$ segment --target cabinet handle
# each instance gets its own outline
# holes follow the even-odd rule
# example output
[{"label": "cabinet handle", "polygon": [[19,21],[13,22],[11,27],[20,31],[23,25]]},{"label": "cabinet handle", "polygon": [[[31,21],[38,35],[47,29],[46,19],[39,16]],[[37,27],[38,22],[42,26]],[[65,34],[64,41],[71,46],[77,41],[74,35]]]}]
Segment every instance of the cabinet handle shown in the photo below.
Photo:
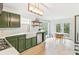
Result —
[{"label": "cabinet handle", "polygon": [[10,24],[10,17],[8,13],[8,27]]},{"label": "cabinet handle", "polygon": [[77,42],[78,40],[78,31],[77,33]]}]

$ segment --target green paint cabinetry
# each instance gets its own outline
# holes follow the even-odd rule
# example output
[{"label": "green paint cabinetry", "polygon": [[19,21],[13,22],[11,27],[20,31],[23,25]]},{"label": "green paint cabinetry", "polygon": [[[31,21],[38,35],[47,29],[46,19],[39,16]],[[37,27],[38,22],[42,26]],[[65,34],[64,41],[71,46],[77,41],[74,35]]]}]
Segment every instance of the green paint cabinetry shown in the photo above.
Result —
[{"label": "green paint cabinetry", "polygon": [[[16,48],[18,50],[16,51],[23,52],[25,50],[26,50],[37,45],[38,44],[37,41],[38,40],[37,37],[34,37],[26,38],[27,35],[25,34],[21,34],[23,35],[18,35],[6,37],[6,38],[12,46]],[[45,33],[44,32],[40,32],[41,35],[42,33],[42,41],[41,41],[42,43],[45,39]],[[39,33],[38,32],[38,34],[39,34]]]},{"label": "green paint cabinetry", "polygon": [[33,47],[32,46],[31,42],[31,38],[27,38],[29,39],[26,39],[26,49]]},{"label": "green paint cabinetry", "polygon": [[9,13],[5,12],[2,12],[2,14],[0,14],[0,28],[7,28],[9,25]]},{"label": "green paint cabinetry", "polygon": [[4,11],[2,11],[2,13],[0,15],[0,28],[9,28],[16,27],[20,27],[20,15],[8,12]]},{"label": "green paint cabinetry", "polygon": [[32,37],[34,38],[31,38],[32,42],[32,46],[35,46],[37,44],[36,37]]},{"label": "green paint cabinetry", "polygon": [[11,37],[6,37],[6,38],[12,46],[18,50],[18,43],[17,36],[9,36]]},{"label": "green paint cabinetry", "polygon": [[37,44],[36,39],[36,37],[30,37],[32,38],[27,38],[26,41],[26,49],[30,48],[36,45]]},{"label": "green paint cabinetry", "polygon": [[26,35],[19,35],[18,38],[18,48],[19,52],[21,52],[25,50],[25,45],[26,41],[25,43],[26,37]]},{"label": "green paint cabinetry", "polygon": [[25,45],[26,35],[18,35],[14,36],[6,37],[6,38],[12,46],[16,48],[19,52],[21,52],[25,50]]}]

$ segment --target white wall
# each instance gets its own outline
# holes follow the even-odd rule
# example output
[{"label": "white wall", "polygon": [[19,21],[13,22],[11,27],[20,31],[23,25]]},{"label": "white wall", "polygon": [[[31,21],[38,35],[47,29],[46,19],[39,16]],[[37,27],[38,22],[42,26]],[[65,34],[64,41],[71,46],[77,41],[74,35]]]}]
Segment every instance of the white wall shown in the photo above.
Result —
[{"label": "white wall", "polygon": [[[9,3],[7,4],[6,3],[3,5],[3,11],[12,12],[12,13],[20,14],[21,15],[21,27],[20,28],[0,28],[0,35],[14,34],[14,33],[21,33],[21,32],[24,32],[25,33],[25,32],[30,32],[31,31],[32,32],[38,31],[38,27],[33,27],[31,26],[31,21],[35,20],[35,18],[39,18],[43,20],[42,18],[43,18],[43,16],[38,16],[39,15],[33,14],[34,13],[28,12],[28,9],[27,9],[28,7],[27,7],[27,4],[25,5],[25,7],[24,7],[25,9],[22,9],[22,8],[18,9],[18,6],[17,6],[18,4],[9,4]],[[20,5],[20,4],[19,4]],[[20,6],[21,7],[21,6]],[[26,7],[26,8],[25,7]]]},{"label": "white wall", "polygon": [[68,18],[60,19],[52,20],[50,26],[50,33],[54,36],[56,32],[56,24],[61,24],[62,33],[64,33],[63,29],[64,31],[64,23],[70,23],[70,39],[74,40],[74,17],[70,18]]},{"label": "white wall", "polygon": [[0,35],[4,35],[5,36],[9,34],[13,34],[16,33],[14,34],[19,33],[23,33],[24,32],[25,33],[30,31],[29,28],[30,30],[29,26],[30,27],[29,23],[30,24],[29,20],[30,21],[30,19],[29,19],[26,17],[25,17],[22,15],[20,13],[20,11],[18,10],[12,9],[4,6],[3,9],[3,11],[12,12],[13,13],[20,14],[20,15],[21,15],[21,24],[20,23],[21,27],[17,28],[0,28]]}]

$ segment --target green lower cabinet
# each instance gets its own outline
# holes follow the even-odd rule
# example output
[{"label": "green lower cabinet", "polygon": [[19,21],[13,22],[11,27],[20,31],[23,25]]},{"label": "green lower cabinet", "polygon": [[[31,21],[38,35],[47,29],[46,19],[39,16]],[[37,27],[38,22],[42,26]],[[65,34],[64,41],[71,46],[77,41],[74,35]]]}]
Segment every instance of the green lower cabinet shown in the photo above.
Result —
[{"label": "green lower cabinet", "polygon": [[13,47],[18,50],[18,42],[17,37],[13,36],[9,37],[6,37],[6,38]]},{"label": "green lower cabinet", "polygon": [[32,46],[31,42],[31,38],[27,39],[26,40],[26,49],[33,47]]},{"label": "green lower cabinet", "polygon": [[32,42],[32,46],[35,46],[37,44],[36,37],[32,37],[34,38],[31,38]]},{"label": "green lower cabinet", "polygon": [[15,47],[16,50],[20,52],[24,51],[26,46],[25,42],[26,44],[26,35],[18,35],[16,36],[6,37],[6,38],[13,47]]},{"label": "green lower cabinet", "polygon": [[26,37],[24,36],[19,36],[18,41],[18,48],[19,52],[21,52],[25,50],[25,45],[26,41],[25,43]]},{"label": "green lower cabinet", "polygon": [[25,50],[30,48],[36,45],[37,44],[37,40],[36,37],[26,39],[26,35],[18,35],[14,36],[6,37],[6,38],[10,44],[14,47],[15,47],[16,50],[21,53],[22,52]]}]

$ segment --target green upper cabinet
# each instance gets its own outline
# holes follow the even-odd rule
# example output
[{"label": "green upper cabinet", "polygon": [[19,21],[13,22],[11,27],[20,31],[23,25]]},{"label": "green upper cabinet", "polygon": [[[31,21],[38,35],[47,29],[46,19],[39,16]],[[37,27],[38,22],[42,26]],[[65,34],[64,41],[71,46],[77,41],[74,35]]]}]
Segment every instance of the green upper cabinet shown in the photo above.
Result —
[{"label": "green upper cabinet", "polygon": [[32,40],[32,46],[35,46],[37,44],[36,37],[33,37]]},{"label": "green upper cabinet", "polygon": [[0,28],[7,28],[9,25],[9,21],[8,23],[9,19],[9,13],[5,12],[2,12],[1,16],[0,14]]},{"label": "green upper cabinet", "polygon": [[20,27],[20,15],[8,12],[2,11],[2,14],[0,16],[0,28],[7,28],[10,27],[8,28]]},{"label": "green upper cabinet", "polygon": [[26,41],[24,40],[26,40],[26,36],[25,35],[21,35],[18,37],[19,41],[18,44],[19,48],[19,52],[21,52],[25,50],[26,44],[25,46]]},{"label": "green upper cabinet", "polygon": [[8,26],[13,27],[20,27],[20,15],[11,13],[9,14],[10,16],[10,24],[9,22],[10,25]]}]

